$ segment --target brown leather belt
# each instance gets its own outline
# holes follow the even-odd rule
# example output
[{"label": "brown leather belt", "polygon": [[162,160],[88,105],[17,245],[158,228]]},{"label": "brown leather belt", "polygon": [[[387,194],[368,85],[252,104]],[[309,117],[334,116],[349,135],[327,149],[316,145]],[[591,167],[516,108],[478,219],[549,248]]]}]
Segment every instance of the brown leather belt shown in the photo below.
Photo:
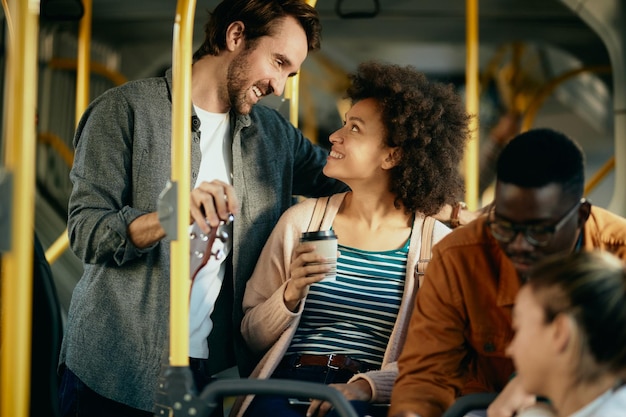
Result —
[{"label": "brown leather belt", "polygon": [[364,372],[376,368],[357,360],[353,359],[348,356],[339,354],[321,355],[304,354],[300,355],[288,355],[283,358],[279,364],[279,368],[295,368],[303,366],[323,366],[330,369],[341,370],[347,370],[355,374],[360,372]]}]

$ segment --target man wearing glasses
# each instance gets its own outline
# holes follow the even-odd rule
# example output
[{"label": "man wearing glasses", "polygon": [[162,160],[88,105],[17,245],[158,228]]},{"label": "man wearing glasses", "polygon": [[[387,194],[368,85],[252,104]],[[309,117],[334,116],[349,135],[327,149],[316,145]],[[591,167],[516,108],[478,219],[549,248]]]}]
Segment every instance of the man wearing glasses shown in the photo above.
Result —
[{"label": "man wearing glasses", "polygon": [[[464,227],[454,231],[433,248],[433,255],[418,295],[406,342],[398,363],[399,375],[392,393],[390,417],[440,417],[458,396],[480,392],[499,392],[506,386],[514,372],[513,362],[504,353],[512,338],[511,315],[515,297],[530,268],[547,255],[582,250],[600,249],[612,252],[626,260],[626,219],[592,205],[583,198],[584,182],[584,156],[578,145],[564,135],[549,129],[535,129],[517,136],[503,150],[497,163],[497,179],[494,204],[490,211]],[[498,410],[490,409],[490,415],[513,415],[515,407],[528,400],[521,395],[513,379]]]}]

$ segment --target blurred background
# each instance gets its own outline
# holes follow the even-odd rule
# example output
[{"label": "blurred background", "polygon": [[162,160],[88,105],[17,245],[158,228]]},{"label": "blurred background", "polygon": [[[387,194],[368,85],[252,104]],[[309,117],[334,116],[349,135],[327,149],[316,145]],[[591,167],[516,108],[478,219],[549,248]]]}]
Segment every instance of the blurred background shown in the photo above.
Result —
[{"label": "blurred background", "polygon": [[[515,134],[533,127],[552,127],[577,140],[587,155],[585,195],[592,203],[626,216],[626,0],[306,0],[318,9],[323,26],[322,51],[310,54],[285,97],[270,97],[263,100],[298,126],[311,141],[327,147],[329,134],[341,126],[346,104],[342,97],[348,84],[347,76],[360,62],[373,59],[403,65],[412,65],[432,78],[451,84],[463,95],[476,122],[474,139],[466,151],[466,163],[459,167],[468,180],[467,200],[473,210],[491,202],[494,154]],[[56,363],[63,324],[74,286],[82,274],[82,265],[67,247],[67,206],[71,188],[69,172],[73,162],[72,140],[78,119],[89,102],[108,89],[136,79],[161,75],[170,67],[177,0],[2,0],[0,68],[3,72],[3,106],[0,177],[0,256],[2,274],[2,331],[0,346],[3,367],[0,397],[14,399],[13,388],[20,385],[21,371],[13,371],[14,362],[28,362],[26,336],[32,327],[32,368],[48,375],[33,377],[31,415],[52,415],[57,380]],[[193,50],[202,43],[204,22],[219,0],[196,0]],[[30,261],[33,193],[35,231],[52,268],[50,273],[42,253],[32,278],[27,266]],[[38,31],[26,43],[20,35],[36,19]],[[7,62],[7,47],[18,45],[22,48],[11,49],[11,62]],[[468,19],[468,10],[476,10],[476,17]],[[476,66],[467,66],[468,58],[475,58]],[[31,123],[35,91],[35,123]],[[37,188],[31,191],[33,169]],[[27,303],[32,283],[33,304]]]},{"label": "blurred background", "polygon": [[[614,84],[610,54],[602,38],[581,16],[577,0],[480,0],[478,8],[479,111],[478,140],[483,150],[492,142],[503,142],[524,127],[550,127],[560,130],[576,139],[586,151],[588,178],[609,167],[589,192],[589,198],[597,205],[608,207],[614,194],[615,175],[610,168],[615,149]],[[90,66],[89,101],[111,87],[135,79],[160,75],[171,66],[173,25],[176,8],[176,0],[92,0],[90,12],[80,0],[49,0],[41,2],[38,64],[37,137],[36,179],[37,183],[36,230],[46,249],[64,232],[71,185],[67,176],[72,162],[72,141],[75,125],[77,49],[81,23],[90,18]],[[461,94],[465,94],[466,48],[466,2],[458,0],[318,0],[315,5],[320,14],[323,27],[322,50],[309,55],[301,71],[297,123],[307,137],[323,146],[328,144],[328,135],[342,124],[342,95],[347,85],[347,74],[364,60],[375,59],[415,67],[431,77],[454,84]],[[74,283],[80,276],[80,264],[68,249],[55,256],[52,265],[61,304],[66,310]],[[204,23],[218,0],[198,0],[195,14],[194,49],[202,42]],[[624,15],[624,0],[593,0],[586,3],[603,8],[598,13]],[[265,102],[289,117],[289,106],[279,98],[268,98]],[[491,196],[488,181],[481,185],[481,204],[489,204]]]}]

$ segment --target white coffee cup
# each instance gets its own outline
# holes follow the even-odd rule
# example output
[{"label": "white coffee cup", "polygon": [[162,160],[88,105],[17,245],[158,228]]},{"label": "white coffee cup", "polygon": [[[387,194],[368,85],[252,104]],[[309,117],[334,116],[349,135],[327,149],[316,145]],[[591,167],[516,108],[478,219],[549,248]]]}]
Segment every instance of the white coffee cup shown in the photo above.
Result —
[{"label": "white coffee cup", "polygon": [[315,253],[325,258],[324,263],[331,267],[330,271],[326,275],[323,281],[334,280],[336,279],[337,262],[337,237],[333,230],[325,230],[327,231],[306,232],[302,233],[300,240],[301,243],[306,243],[315,246]]}]

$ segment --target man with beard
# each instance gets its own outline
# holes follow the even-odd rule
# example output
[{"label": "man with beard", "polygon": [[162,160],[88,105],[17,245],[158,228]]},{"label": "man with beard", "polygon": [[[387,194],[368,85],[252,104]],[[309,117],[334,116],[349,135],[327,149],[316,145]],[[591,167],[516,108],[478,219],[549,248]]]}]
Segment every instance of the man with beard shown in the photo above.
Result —
[{"label": "man with beard", "polygon": [[[398,363],[399,374],[392,392],[390,417],[440,417],[459,395],[481,392],[498,392],[506,386],[514,372],[512,361],[504,353],[512,338],[512,309],[516,295],[530,268],[547,255],[582,250],[600,249],[612,252],[626,260],[626,219],[590,204],[583,198],[584,182],[584,157],[581,149],[565,135],[549,129],[537,129],[518,135],[503,150],[497,163],[497,178],[494,204],[489,212],[445,237],[436,245],[417,298],[404,347]],[[523,396],[513,379],[497,413],[489,415],[511,415]],[[510,414],[499,414],[508,407]]]},{"label": "man with beard", "polygon": [[[282,212],[291,206],[293,195],[320,196],[345,190],[345,186],[321,174],[328,153],[312,145],[301,133],[273,109],[254,105],[267,94],[282,95],[287,78],[296,74],[309,51],[320,47],[320,22],[316,11],[302,0],[223,0],[212,13],[205,29],[205,41],[193,57],[191,94],[193,103],[191,165],[191,218],[207,231],[233,213],[236,218],[222,260],[211,259],[195,278],[191,292],[189,357],[196,388],[200,391],[216,372],[234,365],[233,338],[237,339],[243,291],[266,239]],[[170,176],[171,122],[171,70],[164,77],[135,81],[106,92],[89,106],[79,124],[75,138],[75,161],[70,175],[73,183],[68,222],[71,247],[84,264],[84,274],[74,290],[60,358],[62,377],[60,400],[63,416],[151,416],[159,371],[168,354],[170,242],[157,217],[157,201]],[[244,349],[238,344],[240,364],[247,365]]]}]

